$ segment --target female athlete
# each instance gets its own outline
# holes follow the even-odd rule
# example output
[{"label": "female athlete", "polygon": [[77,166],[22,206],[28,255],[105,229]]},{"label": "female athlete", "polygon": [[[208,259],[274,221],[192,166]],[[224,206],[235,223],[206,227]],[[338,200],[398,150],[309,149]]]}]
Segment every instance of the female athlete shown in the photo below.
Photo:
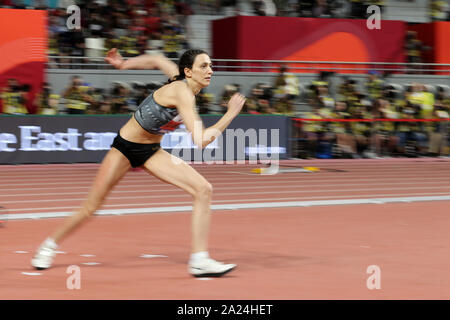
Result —
[{"label": "female athlete", "polygon": [[198,277],[222,276],[235,268],[236,264],[226,264],[210,259],[208,252],[208,237],[210,225],[210,206],[212,194],[212,186],[206,179],[187,163],[160,148],[160,143],[165,132],[175,129],[182,121],[192,136],[193,142],[199,147],[204,148],[218,137],[240,112],[246,100],[241,94],[235,94],[228,103],[228,110],[216,124],[205,129],[195,107],[195,97],[201,90],[209,85],[213,74],[211,60],[207,53],[201,50],[188,50],[180,57],[178,66],[164,56],[143,55],[124,60],[115,48],[107,53],[105,60],[118,69],[159,69],[169,77],[168,83],[150,94],[140,105],[135,113],[119,131],[111,147],[102,162],[87,198],[71,217],[41,244],[31,262],[32,266],[40,270],[50,268],[59,244],[71,233],[90,217],[101,206],[109,192],[131,168],[140,167],[161,180],[181,188],[193,196],[193,211],[191,223],[191,254],[188,265],[188,272],[192,275]]}]

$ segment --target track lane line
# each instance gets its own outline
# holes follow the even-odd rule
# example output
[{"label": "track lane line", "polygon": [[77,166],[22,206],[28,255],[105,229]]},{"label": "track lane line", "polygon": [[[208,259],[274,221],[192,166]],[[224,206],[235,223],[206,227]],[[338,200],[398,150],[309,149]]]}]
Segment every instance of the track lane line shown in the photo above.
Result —
[{"label": "track lane line", "polygon": [[[294,201],[286,202],[245,203],[239,203],[216,205],[211,205],[211,210],[226,210],[249,209],[260,209],[275,208],[298,207],[323,206],[370,204],[401,203],[436,201],[450,201],[450,196],[423,196],[421,197],[406,197],[384,198],[347,199],[337,200]],[[94,214],[98,216],[109,215],[149,214],[156,213],[191,212],[193,206],[172,206],[168,207],[141,208],[133,209],[121,209],[99,210]],[[44,213],[33,213],[8,215],[8,220],[38,219],[64,217],[72,215],[72,212],[48,212]]]}]

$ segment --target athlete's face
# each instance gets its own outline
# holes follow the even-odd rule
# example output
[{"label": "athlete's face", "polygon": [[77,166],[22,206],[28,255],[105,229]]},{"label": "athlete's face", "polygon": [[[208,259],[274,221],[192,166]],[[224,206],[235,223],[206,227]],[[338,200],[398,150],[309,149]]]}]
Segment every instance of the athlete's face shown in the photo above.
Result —
[{"label": "athlete's face", "polygon": [[185,71],[186,75],[196,82],[202,87],[206,87],[209,86],[213,72],[212,67],[212,63],[210,57],[206,54],[200,54],[196,56],[192,69],[186,69]]}]

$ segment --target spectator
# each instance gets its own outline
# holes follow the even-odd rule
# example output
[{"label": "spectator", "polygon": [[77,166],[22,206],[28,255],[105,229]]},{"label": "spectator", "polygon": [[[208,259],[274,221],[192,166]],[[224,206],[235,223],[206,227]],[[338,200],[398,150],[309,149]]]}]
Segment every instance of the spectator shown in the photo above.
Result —
[{"label": "spectator", "polygon": [[348,101],[350,96],[352,95],[352,88],[351,81],[348,77],[344,76],[342,78],[342,82],[338,85],[337,92],[337,100],[340,101]]},{"label": "spectator", "polygon": [[184,1],[176,0],[174,4],[175,8],[175,12],[176,12],[178,16],[178,20],[180,23],[181,28],[182,26],[182,32],[186,34],[188,33],[188,26],[187,21],[188,17],[194,13],[192,9],[187,1]]},{"label": "spectator", "polygon": [[26,90],[28,89],[23,87],[26,85],[20,85],[16,79],[11,78],[7,80],[7,85],[1,93],[1,96],[3,108],[3,113],[8,114],[28,114],[28,111],[26,107],[27,103],[27,97]]},{"label": "spectator", "polygon": [[[335,136],[329,129],[329,123],[321,121],[306,121],[302,123],[302,132],[301,136],[307,140],[307,157],[312,158],[316,157],[323,158],[331,158],[331,145],[335,140]],[[331,113],[327,110],[317,105],[312,105],[312,110],[305,114],[306,119],[315,119],[319,120],[321,119],[332,118]]]},{"label": "spectator", "polygon": [[42,90],[38,95],[37,93],[34,103],[37,107],[37,113],[43,115],[55,115],[59,113],[58,109],[59,105],[60,96],[56,94],[51,94],[51,88],[49,83],[44,83]]},{"label": "spectator", "polygon": [[[232,95],[238,92],[238,90],[237,86],[233,85],[226,85],[224,88],[224,90],[221,96],[220,107],[220,113],[225,113],[227,109],[227,105]],[[246,106],[244,106],[243,111],[245,107]]]},{"label": "spectator", "polygon": [[332,131],[335,136],[336,143],[339,151],[341,155],[345,157],[358,158],[356,144],[356,140],[352,133],[351,128],[351,123],[347,122],[339,121],[342,120],[349,119],[350,115],[347,104],[344,102],[336,102],[335,105],[334,110],[330,111],[327,107],[324,111],[327,113],[327,118],[331,118],[336,121],[329,123],[328,126],[331,127]]},{"label": "spectator", "polygon": [[444,0],[430,0],[429,3],[429,15],[432,21],[444,21],[448,18],[447,13],[449,9],[448,1]]},{"label": "spectator", "polygon": [[253,13],[258,16],[265,16],[266,14],[264,8],[264,2],[261,0],[252,0]]},{"label": "spectator", "polygon": [[[422,61],[421,53],[422,43],[417,37],[417,33],[411,30],[407,32],[406,39],[405,48],[407,56],[407,62],[410,63],[421,63]],[[414,68],[418,69],[421,67],[417,66],[411,66],[411,68]],[[408,72],[411,73],[415,73],[413,72]]]},{"label": "spectator", "polygon": [[203,90],[197,95],[196,100],[196,104],[198,109],[198,113],[201,114],[207,114],[210,112],[210,108],[214,98],[214,94],[207,93]]},{"label": "spectator", "polygon": [[91,99],[90,102],[90,108],[86,111],[90,114],[105,113],[101,111],[101,110],[103,103],[107,102],[109,103],[108,99],[109,99],[105,93],[104,89],[98,88],[89,88],[89,95]]},{"label": "spectator", "polygon": [[131,112],[129,105],[128,96],[129,90],[125,85],[125,84],[120,83],[116,83],[116,84],[113,88],[111,94],[111,99],[112,113],[117,114],[127,114]]},{"label": "spectator", "polygon": [[[359,156],[367,157],[371,156],[369,148],[370,147],[371,127],[371,123],[365,121],[357,122],[350,122],[351,131],[354,135],[356,142],[356,151]],[[367,109],[365,105],[361,105],[360,107],[354,109],[353,113],[351,113],[351,118],[356,119],[367,120],[371,118],[371,116]]]},{"label": "spectator", "polygon": [[237,7],[237,0],[219,0],[219,4],[221,8],[223,13],[222,14],[226,16],[232,16],[238,14],[239,11]]},{"label": "spectator", "polygon": [[300,17],[312,17],[313,15],[313,6],[314,0],[297,0],[296,8],[297,10],[297,16]]},{"label": "spectator", "polygon": [[285,16],[289,15],[289,10],[293,3],[293,1],[291,0],[274,0],[273,3],[276,9],[276,16]]},{"label": "spectator", "polygon": [[[430,133],[430,138],[429,149],[428,151],[430,156],[446,156],[447,140],[448,140],[447,136],[449,128],[448,125],[448,120],[433,123],[433,127]],[[444,101],[441,96],[438,96],[434,105],[433,118],[440,119],[450,119],[448,106],[445,106]]]},{"label": "spectator", "polygon": [[161,35],[162,25],[162,19],[160,18],[161,14],[158,7],[152,7],[147,10],[149,10],[148,15],[146,19],[145,24],[147,28],[146,32],[147,36],[151,36],[155,35],[156,36],[154,37],[159,39]]},{"label": "spectator", "polygon": [[277,14],[277,8],[274,3],[270,0],[251,0],[251,4],[252,8],[254,14],[258,16],[273,16]]},{"label": "spectator", "polygon": [[300,92],[299,83],[298,79],[296,75],[291,73],[287,73],[287,66],[281,66],[279,74],[275,80],[274,85],[274,90],[273,90],[275,98],[277,99],[275,103],[275,108],[278,113],[289,115],[293,115],[294,111],[294,105],[293,100],[299,96]]},{"label": "spectator", "polygon": [[[406,149],[408,142],[416,141],[416,137],[413,130],[414,123],[404,122],[399,122],[396,129],[397,133],[397,154],[402,155],[406,155]],[[405,120],[410,119],[414,119],[414,108],[409,104],[405,103],[399,110],[399,119],[403,119]]]},{"label": "spectator", "polygon": [[366,83],[366,87],[370,100],[373,102],[377,99],[381,98],[383,91],[382,93],[384,86],[384,82],[383,80],[379,78],[379,73],[375,71],[371,71],[368,75],[368,79]]},{"label": "spectator", "polygon": [[328,87],[324,82],[316,82],[313,86],[313,90],[312,103],[317,105],[321,108],[327,108],[332,111],[335,105],[335,101],[333,97],[329,94]]},{"label": "spectator", "polygon": [[177,34],[174,27],[169,27],[169,26],[165,28],[165,32],[161,37],[164,42],[164,46],[163,50],[165,54],[168,58],[177,59],[178,57],[178,52],[180,52],[183,46],[182,45],[182,39],[181,35]]},{"label": "spectator", "polygon": [[315,0],[313,3],[312,13],[313,17],[322,18],[326,18],[331,16],[328,6],[327,1],[325,0]]},{"label": "spectator", "polygon": [[102,102],[101,103],[98,112],[98,114],[112,114],[112,106],[110,101],[104,101]]},{"label": "spectator", "polygon": [[365,11],[364,10],[365,7],[364,6],[363,0],[350,0],[351,5],[350,14],[350,18],[359,19],[364,19],[366,15]]},{"label": "spectator", "polygon": [[71,79],[71,83],[69,87],[65,91],[63,94],[63,98],[67,100],[66,107],[68,114],[85,114],[91,100],[91,98],[86,93],[86,87],[82,85],[82,79],[78,76],[73,76]]},{"label": "spectator", "polygon": [[[414,83],[411,87],[411,91],[407,97],[407,101],[414,107],[415,111],[414,115],[416,119],[430,119],[433,114],[434,98],[433,94],[427,91],[424,85],[418,83]],[[416,123],[410,128],[414,133],[415,137],[417,141],[418,152],[423,155],[427,153],[426,152],[430,130],[431,128],[429,123]]]},{"label": "spectator", "polygon": [[100,14],[96,12],[93,12],[90,17],[89,26],[88,26],[90,33],[90,37],[95,37],[102,38],[106,28],[106,22],[104,18],[100,16]]},{"label": "spectator", "polygon": [[[392,156],[396,153],[398,141],[398,134],[396,134],[394,122],[390,121],[377,121],[373,123],[372,143],[375,147],[375,152],[377,156],[381,157]],[[389,102],[383,99],[377,99],[374,103],[372,110],[372,115],[373,119],[394,119],[398,118],[398,115],[389,103]]]}]

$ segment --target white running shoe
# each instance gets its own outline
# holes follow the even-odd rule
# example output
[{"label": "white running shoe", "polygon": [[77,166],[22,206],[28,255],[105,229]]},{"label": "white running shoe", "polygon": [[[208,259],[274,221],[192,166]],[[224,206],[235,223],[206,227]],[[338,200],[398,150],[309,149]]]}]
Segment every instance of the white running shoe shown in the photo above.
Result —
[{"label": "white running shoe", "polygon": [[189,262],[188,270],[190,274],[196,277],[218,277],[222,276],[231,271],[236,267],[236,264],[225,264],[214,260],[210,258],[205,258],[198,261]]},{"label": "white running shoe", "polygon": [[47,238],[40,246],[31,261],[31,265],[38,270],[42,270],[47,269],[52,265],[53,259],[56,253],[56,248],[57,250],[58,246],[52,239]]}]

